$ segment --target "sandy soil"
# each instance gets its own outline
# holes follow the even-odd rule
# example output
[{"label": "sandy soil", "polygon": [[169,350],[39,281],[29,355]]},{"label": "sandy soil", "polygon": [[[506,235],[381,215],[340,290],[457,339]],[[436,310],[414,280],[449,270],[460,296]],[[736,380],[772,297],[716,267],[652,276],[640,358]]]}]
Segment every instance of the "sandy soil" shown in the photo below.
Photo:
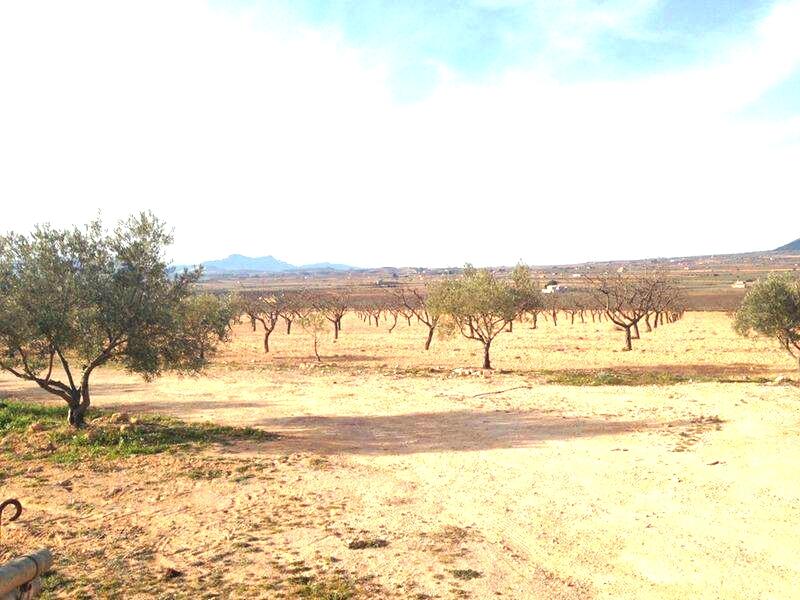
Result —
[{"label": "sandy soil", "polygon": [[[179,596],[191,589],[223,590],[222,597],[292,597],[291,576],[341,572],[359,581],[365,598],[798,598],[800,539],[800,479],[795,475],[800,451],[800,392],[794,385],[708,382],[663,386],[575,387],[543,384],[534,370],[624,368],[715,376],[724,380],[742,375],[792,374],[792,363],[770,341],[737,339],[724,315],[691,313],[681,322],[642,336],[632,353],[619,352],[621,337],[605,324],[545,325],[535,331],[521,326],[497,339],[495,366],[515,372],[453,375],[451,368],[476,365],[481,350],[468,340],[437,340],[429,355],[418,349],[425,332],[401,323],[392,334],[348,318],[341,341],[323,346],[327,366],[317,367],[309,361],[310,341],[299,332],[275,332],[271,357],[259,352],[259,336],[243,326],[211,372],[201,378],[166,377],[149,384],[112,369],[98,374],[94,391],[97,406],[133,412],[158,411],[190,419],[259,426],[282,435],[272,443],[222,447],[198,456],[143,457],[118,463],[101,473],[82,473],[43,466],[5,480],[2,495],[22,497],[29,509],[23,519],[7,527],[4,540],[16,548],[46,543],[81,560],[62,567],[68,577],[98,578],[114,569],[153,574],[173,563],[185,576],[160,585],[164,594]],[[40,399],[39,391],[2,376],[0,395]],[[385,547],[349,550],[352,540],[385,540]],[[93,587],[87,594],[112,596]]]}]

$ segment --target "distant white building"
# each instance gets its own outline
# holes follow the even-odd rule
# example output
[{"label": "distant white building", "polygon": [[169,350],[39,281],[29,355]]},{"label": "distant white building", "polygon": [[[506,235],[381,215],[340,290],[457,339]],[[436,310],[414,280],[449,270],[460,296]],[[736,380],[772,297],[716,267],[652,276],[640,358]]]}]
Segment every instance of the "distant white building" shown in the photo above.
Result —
[{"label": "distant white building", "polygon": [[750,287],[754,284],[754,281],[750,280],[745,281],[741,280],[738,280],[732,284],[731,287],[737,289],[744,289]]},{"label": "distant white building", "polygon": [[567,290],[567,286],[563,286],[558,284],[550,284],[543,288],[541,291],[542,294],[554,294],[561,293]]}]

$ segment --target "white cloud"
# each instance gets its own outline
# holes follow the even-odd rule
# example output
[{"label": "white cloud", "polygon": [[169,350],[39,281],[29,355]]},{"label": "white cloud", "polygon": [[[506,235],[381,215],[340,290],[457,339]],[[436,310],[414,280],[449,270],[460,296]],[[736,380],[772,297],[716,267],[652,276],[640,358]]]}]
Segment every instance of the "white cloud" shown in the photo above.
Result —
[{"label": "white cloud", "polygon": [[744,122],[737,112],[798,69],[800,54],[800,1],[782,4],[760,26],[746,45],[687,71],[630,81],[564,85],[540,71],[515,71],[481,86],[447,78],[431,97],[417,104],[397,105],[387,88],[388,71],[331,33],[272,27],[253,13],[215,11],[194,1],[151,2],[9,2],[0,4],[0,194],[5,226],[23,229],[45,219],[59,224],[84,221],[100,207],[110,219],[141,208],[151,208],[176,226],[178,261],[212,258],[232,252],[271,253],[294,262],[329,260],[360,264],[430,264],[542,262],[664,254],[754,249],[797,237],[796,219],[776,219],[776,213],[797,214],[798,121]]}]

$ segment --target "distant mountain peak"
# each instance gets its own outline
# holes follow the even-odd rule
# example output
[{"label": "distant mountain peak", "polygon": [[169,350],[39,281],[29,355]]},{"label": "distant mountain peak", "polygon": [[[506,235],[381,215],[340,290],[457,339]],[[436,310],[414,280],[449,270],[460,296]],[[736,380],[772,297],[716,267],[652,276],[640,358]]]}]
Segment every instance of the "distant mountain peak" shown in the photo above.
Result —
[{"label": "distant mountain peak", "polygon": [[774,252],[795,252],[800,253],[800,238],[790,243],[775,249]]},{"label": "distant mountain peak", "polygon": [[352,270],[354,268],[347,265],[325,262],[297,266],[278,259],[271,255],[256,257],[250,257],[245,255],[234,253],[223,259],[212,260],[201,263],[206,274],[260,273],[277,273],[291,271],[333,270],[340,271]]},{"label": "distant mountain peak", "polygon": [[254,257],[250,257],[239,254],[233,254],[224,259],[207,261],[203,263],[204,268],[209,272],[280,272],[294,269],[294,265],[278,260],[272,256]]}]

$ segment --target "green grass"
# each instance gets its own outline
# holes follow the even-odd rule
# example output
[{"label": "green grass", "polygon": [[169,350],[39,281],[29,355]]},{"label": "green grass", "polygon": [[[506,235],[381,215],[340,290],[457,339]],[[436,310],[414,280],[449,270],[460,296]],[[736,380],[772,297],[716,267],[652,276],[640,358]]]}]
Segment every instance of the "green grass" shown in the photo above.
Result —
[{"label": "green grass", "polygon": [[71,586],[72,582],[57,570],[51,570],[42,576],[43,589],[40,598],[43,600],[51,600],[56,598],[59,592]]},{"label": "green grass", "polygon": [[[0,441],[24,442],[35,436],[49,440],[49,448],[31,447],[18,458],[45,457],[59,464],[70,464],[88,459],[116,459],[139,455],[156,454],[172,450],[197,448],[213,444],[224,444],[239,440],[266,441],[275,439],[275,435],[257,429],[222,426],[207,423],[189,424],[174,418],[152,415],[140,416],[131,424],[93,424],[91,420],[110,415],[106,412],[93,410],[87,415],[88,427],[76,430],[66,425],[66,407],[43,405],[4,400],[0,405]],[[29,429],[35,423],[43,430],[39,433],[29,434]],[[2,444],[8,454],[7,444]]]},{"label": "green grass", "polygon": [[734,379],[710,375],[686,374],[651,371],[601,370],[565,370],[561,371],[549,371],[541,372],[547,383],[554,384],[578,386],[626,386],[671,385],[692,382],[696,383],[701,382],[742,383],[747,382],[764,383],[770,380],[763,377],[752,378],[747,376],[740,379]]},{"label": "green grass", "polygon": [[[37,422],[62,424],[66,422],[66,407],[62,407],[23,403],[12,401],[2,401],[0,405],[0,436],[4,436],[9,433],[26,431],[29,426]],[[96,415],[96,411],[89,411],[90,418]]]},{"label": "green grass", "polygon": [[452,571],[451,571],[454,577],[461,580],[469,580],[482,577],[484,575],[480,572],[472,569],[457,569]]},{"label": "green grass", "polygon": [[315,581],[311,578],[305,578],[296,589],[297,597],[307,600],[349,600],[354,597],[356,591],[354,587],[348,580],[338,577]]}]

